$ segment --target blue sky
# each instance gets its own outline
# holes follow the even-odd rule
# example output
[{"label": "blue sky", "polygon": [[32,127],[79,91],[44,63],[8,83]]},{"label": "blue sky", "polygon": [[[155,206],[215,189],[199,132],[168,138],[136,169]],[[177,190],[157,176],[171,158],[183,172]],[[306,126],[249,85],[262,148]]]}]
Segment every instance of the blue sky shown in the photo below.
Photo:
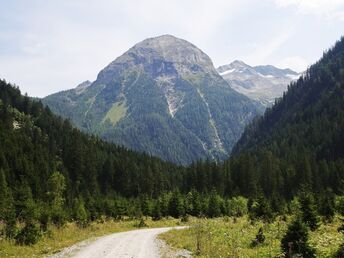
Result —
[{"label": "blue sky", "polygon": [[237,58],[251,65],[269,64],[301,71],[321,57],[322,53],[331,46],[344,34],[344,0],[176,0],[172,1],[162,0],[55,0],[46,1],[42,0],[10,0],[0,0],[0,77],[20,86],[21,90],[32,96],[42,97],[55,92],[71,88],[86,80],[94,80],[101,69],[136,43],[146,38],[166,34],[171,34],[189,41],[199,47],[211,57],[215,66],[229,63]]}]

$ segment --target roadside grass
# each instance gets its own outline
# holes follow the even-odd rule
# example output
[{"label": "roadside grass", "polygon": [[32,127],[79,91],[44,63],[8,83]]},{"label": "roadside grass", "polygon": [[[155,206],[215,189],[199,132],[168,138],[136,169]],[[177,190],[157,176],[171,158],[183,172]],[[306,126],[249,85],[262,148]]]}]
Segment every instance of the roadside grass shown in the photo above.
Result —
[{"label": "roadside grass", "polygon": [[[49,227],[48,233],[44,234],[37,244],[30,246],[24,246],[16,245],[14,241],[0,238],[0,257],[45,257],[60,251],[65,248],[84,240],[94,238],[112,233],[139,229],[140,220],[132,220],[126,219],[113,221],[115,220],[104,220],[100,222],[92,222],[89,226],[82,228],[78,227],[75,223],[68,223],[60,228],[52,226]],[[163,227],[167,227],[183,225],[180,220],[169,218],[167,218],[157,221],[148,218],[144,220],[148,228]]]},{"label": "roadside grass", "polygon": [[[174,248],[181,249],[186,249],[192,252],[195,257],[246,257],[283,257],[280,248],[280,241],[286,231],[288,222],[293,218],[287,218],[287,222],[278,217],[274,223],[263,223],[260,221],[252,223],[245,217],[236,219],[227,217],[215,219],[191,219],[190,223],[191,227],[183,230],[173,230],[160,235],[160,239],[164,240]],[[310,244],[317,249],[317,257],[333,257],[333,255],[343,241],[343,236],[336,230],[340,226],[340,222],[337,217],[331,224],[322,224],[318,230],[310,233]],[[262,227],[265,237],[265,242],[254,247],[251,244],[257,234],[260,227]]]}]

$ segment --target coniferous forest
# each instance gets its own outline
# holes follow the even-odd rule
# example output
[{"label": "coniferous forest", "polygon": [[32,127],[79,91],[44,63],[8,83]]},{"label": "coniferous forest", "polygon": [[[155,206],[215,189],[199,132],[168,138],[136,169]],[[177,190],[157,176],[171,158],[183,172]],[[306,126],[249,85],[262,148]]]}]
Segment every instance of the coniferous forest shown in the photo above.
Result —
[{"label": "coniferous forest", "polygon": [[[318,216],[331,220],[337,212],[343,212],[344,198],[339,206],[335,206],[335,198],[344,194],[344,38],[332,48],[297,81],[290,85],[287,93],[260,117],[250,124],[233,150],[232,157],[222,163],[208,160],[195,162],[187,167],[172,164],[150,156],[128,150],[79,131],[70,122],[55,115],[38,100],[22,95],[19,88],[2,80],[0,84],[0,220],[5,223],[4,236],[15,239],[19,243],[28,244],[36,242],[33,232],[45,230],[48,224],[62,225],[68,221],[75,221],[82,226],[103,216],[118,219],[124,216],[133,217],[150,216],[156,219],[167,216],[178,218],[186,215],[216,217],[225,215],[238,216],[248,213],[252,219],[258,218],[270,221],[276,216],[292,213],[292,200],[298,196],[304,216],[303,221],[313,231],[319,225]],[[291,225],[283,243],[287,248],[292,230],[303,230],[304,223],[297,221]],[[303,245],[310,258],[312,250]],[[25,225],[18,229],[17,221]]]}]

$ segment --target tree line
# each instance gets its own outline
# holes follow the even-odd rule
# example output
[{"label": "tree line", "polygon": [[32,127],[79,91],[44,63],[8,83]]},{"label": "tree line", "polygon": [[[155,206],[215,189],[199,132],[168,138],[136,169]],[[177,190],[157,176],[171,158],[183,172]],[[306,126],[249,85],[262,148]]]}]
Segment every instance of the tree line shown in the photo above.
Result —
[{"label": "tree line", "polygon": [[[166,162],[143,153],[139,153],[102,141],[98,137],[86,134],[73,127],[70,122],[55,115],[39,101],[21,94],[19,88],[4,81],[0,80],[0,220],[6,225],[2,233],[9,237],[15,237],[19,243],[31,243],[37,241],[35,237],[51,223],[58,225],[74,220],[82,226],[103,216],[115,218],[149,216],[158,219],[164,216],[183,217],[189,215],[215,217],[225,215],[236,216],[249,213],[252,218],[273,219],[276,214],[285,214],[293,211],[293,201],[303,188],[311,195],[318,215],[332,217],[335,210],[334,199],[343,194],[344,182],[343,124],[344,118],[343,101],[344,69],[344,44],[343,39],[317,63],[309,69],[306,75],[290,87],[289,91],[261,118],[250,125],[235,149],[231,158],[221,163],[209,160],[198,161],[186,167]],[[18,220],[24,226],[17,229]]]}]

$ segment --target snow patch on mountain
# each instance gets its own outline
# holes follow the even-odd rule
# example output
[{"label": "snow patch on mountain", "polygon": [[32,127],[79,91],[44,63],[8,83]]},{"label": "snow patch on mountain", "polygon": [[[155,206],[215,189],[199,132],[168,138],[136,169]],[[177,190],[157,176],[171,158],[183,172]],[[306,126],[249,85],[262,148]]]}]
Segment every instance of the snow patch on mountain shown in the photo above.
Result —
[{"label": "snow patch on mountain", "polygon": [[219,73],[221,76],[231,73],[235,71],[234,67],[233,69],[230,69],[226,71]]},{"label": "snow patch on mountain", "polygon": [[242,94],[243,94],[252,99],[259,102],[265,106],[270,106],[274,103],[275,99],[281,97],[286,90],[290,82],[299,78],[300,74],[289,69],[280,69],[271,65],[250,66],[241,61],[237,60],[227,65],[221,66],[217,68],[218,73],[229,83],[232,88]]}]

